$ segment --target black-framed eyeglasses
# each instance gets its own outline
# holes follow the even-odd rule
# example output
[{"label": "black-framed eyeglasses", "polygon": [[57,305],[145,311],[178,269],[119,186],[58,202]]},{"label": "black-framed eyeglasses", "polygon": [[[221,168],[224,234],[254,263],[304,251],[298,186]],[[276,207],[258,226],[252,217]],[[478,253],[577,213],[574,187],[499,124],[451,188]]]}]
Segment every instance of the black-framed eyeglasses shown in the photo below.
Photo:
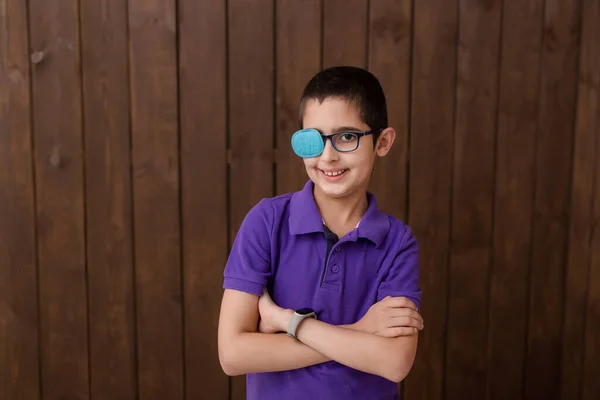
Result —
[{"label": "black-framed eyeglasses", "polygon": [[312,128],[298,130],[292,135],[291,142],[293,151],[299,156],[303,158],[310,158],[320,156],[324,150],[327,139],[331,141],[333,147],[339,152],[351,152],[357,149],[360,143],[360,138],[364,136],[381,132],[384,129],[379,129],[360,132],[361,131],[347,131],[337,132],[326,136],[316,129]]},{"label": "black-framed eyeglasses", "polygon": [[362,131],[364,132],[354,131],[348,131],[336,132],[336,133],[327,135],[321,134],[323,141],[324,146],[328,138],[331,142],[333,147],[339,152],[351,152],[356,150],[359,146],[361,137],[377,133],[381,133],[382,129],[375,129],[377,130]]}]

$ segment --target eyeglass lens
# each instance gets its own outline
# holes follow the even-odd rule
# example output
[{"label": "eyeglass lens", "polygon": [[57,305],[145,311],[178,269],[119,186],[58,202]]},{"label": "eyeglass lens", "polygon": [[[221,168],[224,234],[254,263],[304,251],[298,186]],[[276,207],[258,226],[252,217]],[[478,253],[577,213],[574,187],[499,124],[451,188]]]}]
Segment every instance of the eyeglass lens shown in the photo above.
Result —
[{"label": "eyeglass lens", "polygon": [[358,135],[353,133],[345,132],[341,132],[331,136],[332,143],[335,149],[341,152],[346,152],[355,150],[358,146]]}]

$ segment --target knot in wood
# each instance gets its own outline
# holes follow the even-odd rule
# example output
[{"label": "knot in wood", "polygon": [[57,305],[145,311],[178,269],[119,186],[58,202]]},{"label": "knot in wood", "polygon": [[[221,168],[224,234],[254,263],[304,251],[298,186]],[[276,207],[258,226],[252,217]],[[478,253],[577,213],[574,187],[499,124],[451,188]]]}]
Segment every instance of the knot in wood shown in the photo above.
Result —
[{"label": "knot in wood", "polygon": [[37,64],[44,60],[45,54],[43,51],[35,51],[31,56],[31,61],[33,64]]},{"label": "knot in wood", "polygon": [[62,164],[62,158],[58,150],[59,149],[54,149],[51,155],[49,160],[52,167],[59,168]]}]

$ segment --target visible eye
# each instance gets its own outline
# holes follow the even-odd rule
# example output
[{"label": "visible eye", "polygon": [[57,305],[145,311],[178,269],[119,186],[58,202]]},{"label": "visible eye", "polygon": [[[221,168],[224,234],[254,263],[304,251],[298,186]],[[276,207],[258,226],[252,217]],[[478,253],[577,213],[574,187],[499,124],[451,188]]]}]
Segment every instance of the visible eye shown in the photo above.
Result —
[{"label": "visible eye", "polygon": [[353,133],[341,133],[338,139],[344,142],[351,142],[356,140],[357,139],[357,135]]}]

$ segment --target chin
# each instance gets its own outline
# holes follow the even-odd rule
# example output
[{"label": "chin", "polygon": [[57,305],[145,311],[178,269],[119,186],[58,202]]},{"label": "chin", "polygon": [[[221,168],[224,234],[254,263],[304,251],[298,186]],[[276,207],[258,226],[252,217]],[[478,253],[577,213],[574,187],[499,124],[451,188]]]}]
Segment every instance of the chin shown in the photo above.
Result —
[{"label": "chin", "polygon": [[315,184],[319,187],[320,191],[326,195],[331,198],[343,198],[348,196],[348,195],[353,192],[344,187],[334,187],[333,188],[331,184],[323,184],[325,185],[318,183],[320,184]]}]

